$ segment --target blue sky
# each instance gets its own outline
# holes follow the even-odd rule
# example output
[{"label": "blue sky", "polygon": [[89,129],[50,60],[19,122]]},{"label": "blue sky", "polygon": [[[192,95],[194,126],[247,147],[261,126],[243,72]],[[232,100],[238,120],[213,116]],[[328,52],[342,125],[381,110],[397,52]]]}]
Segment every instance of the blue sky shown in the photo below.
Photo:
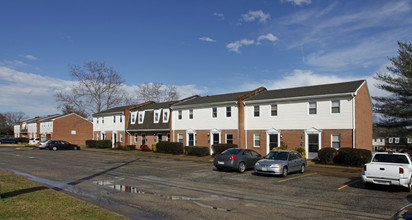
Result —
[{"label": "blue sky", "polygon": [[248,90],[263,86],[270,89],[329,83],[361,79],[367,79],[371,95],[384,94],[374,87],[373,75],[377,72],[384,72],[389,58],[397,55],[397,41],[411,41],[412,31],[412,1],[366,0],[362,1],[278,0],[257,1],[231,0],[198,0],[176,1],[159,0],[85,1],[41,1],[1,0],[0,5],[0,112],[22,111],[31,116],[44,115],[58,112],[53,95],[56,88],[69,86],[72,82],[68,69],[68,64],[82,64],[88,61],[104,61],[119,72],[125,80],[125,86],[132,94],[139,84],[154,82],[177,86],[182,98],[194,94],[207,95]]}]

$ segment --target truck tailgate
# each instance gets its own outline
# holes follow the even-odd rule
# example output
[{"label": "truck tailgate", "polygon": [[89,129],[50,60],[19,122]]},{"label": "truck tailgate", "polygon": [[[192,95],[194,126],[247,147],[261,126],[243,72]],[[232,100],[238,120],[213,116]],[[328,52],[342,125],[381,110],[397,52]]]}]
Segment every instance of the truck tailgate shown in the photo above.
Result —
[{"label": "truck tailgate", "polygon": [[367,176],[371,178],[375,178],[392,179],[400,179],[399,168],[402,167],[405,169],[407,167],[400,164],[392,163],[372,163],[374,164],[370,164],[367,168]]}]

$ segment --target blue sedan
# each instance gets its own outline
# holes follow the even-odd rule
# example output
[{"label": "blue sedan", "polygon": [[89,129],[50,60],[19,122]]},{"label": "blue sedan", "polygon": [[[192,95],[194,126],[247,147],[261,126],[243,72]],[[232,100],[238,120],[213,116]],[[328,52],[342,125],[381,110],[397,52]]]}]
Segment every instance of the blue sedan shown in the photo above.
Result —
[{"label": "blue sedan", "polygon": [[304,173],[306,165],[306,159],[301,154],[296,151],[282,150],[276,151],[270,151],[268,155],[267,155],[262,159],[257,162],[254,167],[256,174],[264,174],[281,175],[285,177],[292,172],[299,172]]}]

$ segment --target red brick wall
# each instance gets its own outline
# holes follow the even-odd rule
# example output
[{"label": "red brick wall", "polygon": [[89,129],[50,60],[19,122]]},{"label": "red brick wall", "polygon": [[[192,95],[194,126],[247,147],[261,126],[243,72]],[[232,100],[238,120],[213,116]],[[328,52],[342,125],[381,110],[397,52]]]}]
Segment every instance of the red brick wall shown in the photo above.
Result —
[{"label": "red brick wall", "polygon": [[[93,126],[91,122],[75,114],[71,114],[64,117],[53,120],[53,130],[52,139],[60,140],[64,140],[69,142],[73,144],[85,145],[85,141],[92,139],[93,130]],[[71,132],[73,129],[77,133],[73,135]]]},{"label": "red brick wall", "polygon": [[366,83],[358,90],[357,96],[355,98],[355,144],[356,148],[361,149],[373,150],[372,144],[373,134],[372,106],[368,90]]},{"label": "red brick wall", "polygon": [[323,130],[322,133],[322,140],[321,144],[322,144],[321,148],[331,148],[331,135],[334,134],[340,134],[341,140],[341,148],[352,148],[353,144],[353,133],[351,129],[343,129],[341,130]]}]

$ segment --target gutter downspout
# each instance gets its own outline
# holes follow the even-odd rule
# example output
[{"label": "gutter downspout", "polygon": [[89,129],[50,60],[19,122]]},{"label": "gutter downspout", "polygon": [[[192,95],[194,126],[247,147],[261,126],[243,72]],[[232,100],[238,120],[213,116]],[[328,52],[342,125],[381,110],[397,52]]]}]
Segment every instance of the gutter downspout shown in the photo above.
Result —
[{"label": "gutter downspout", "polygon": [[353,127],[352,131],[353,135],[353,141],[352,139],[353,144],[352,148],[354,149],[356,148],[355,143],[356,145],[356,131],[355,133],[356,125],[356,121],[355,102],[356,104],[355,100],[356,94],[352,94],[353,99],[352,100],[352,119]]}]

